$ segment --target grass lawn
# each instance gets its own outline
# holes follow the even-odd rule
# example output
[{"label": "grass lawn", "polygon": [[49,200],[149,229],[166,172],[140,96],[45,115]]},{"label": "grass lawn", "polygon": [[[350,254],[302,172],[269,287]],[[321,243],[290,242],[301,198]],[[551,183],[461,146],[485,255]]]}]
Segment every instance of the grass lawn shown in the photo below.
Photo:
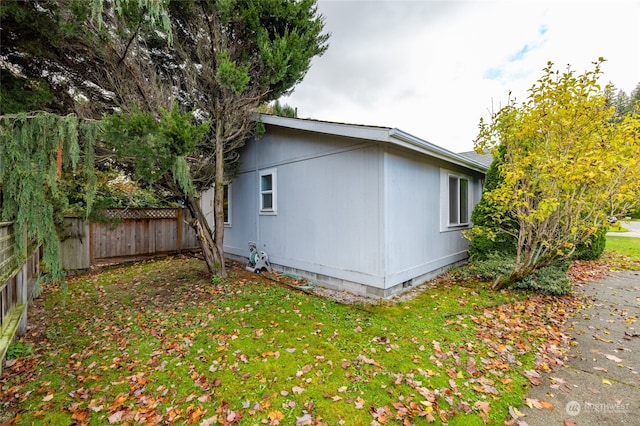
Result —
[{"label": "grass lawn", "polygon": [[528,385],[536,380],[536,371],[547,369],[563,357],[563,336],[558,329],[578,302],[571,297],[553,298],[506,291],[496,292],[487,289],[487,284],[437,280],[416,298],[403,303],[349,306],[296,290],[236,267],[230,279],[213,283],[207,277],[204,263],[192,258],[178,257],[129,265],[68,280],[68,291],[48,286],[29,310],[30,330],[17,346],[22,355],[9,361],[0,379],[0,420],[15,424],[195,424],[346,425],[447,423],[451,425],[501,424],[509,417],[509,406],[520,407]]},{"label": "grass lawn", "polygon": [[640,238],[620,236],[614,236],[608,235],[606,238],[606,253],[610,255],[614,255],[618,261],[616,265],[617,269],[631,269],[640,270]]}]

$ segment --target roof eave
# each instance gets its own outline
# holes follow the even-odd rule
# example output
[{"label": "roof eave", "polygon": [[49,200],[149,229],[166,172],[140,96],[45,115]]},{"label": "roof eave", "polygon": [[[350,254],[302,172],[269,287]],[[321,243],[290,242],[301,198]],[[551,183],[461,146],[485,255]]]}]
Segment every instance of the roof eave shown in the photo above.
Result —
[{"label": "roof eave", "polygon": [[293,129],[327,134],[389,143],[419,152],[441,160],[453,163],[481,173],[486,173],[487,167],[482,164],[416,137],[397,128],[379,127],[305,119],[283,117],[265,114],[260,114],[255,118],[263,123],[273,125],[285,127]]},{"label": "roof eave", "polygon": [[396,128],[389,130],[389,137],[399,141],[395,144],[403,146],[416,151],[422,152],[433,157],[446,161],[451,162],[485,174],[488,168],[482,164],[452,152],[446,149],[416,137],[410,134]]},{"label": "roof eave", "polygon": [[262,114],[257,117],[262,123],[280,126],[300,130],[361,139],[365,139],[379,141],[388,141],[388,136],[389,128],[359,125],[304,119],[283,117],[271,115]]}]

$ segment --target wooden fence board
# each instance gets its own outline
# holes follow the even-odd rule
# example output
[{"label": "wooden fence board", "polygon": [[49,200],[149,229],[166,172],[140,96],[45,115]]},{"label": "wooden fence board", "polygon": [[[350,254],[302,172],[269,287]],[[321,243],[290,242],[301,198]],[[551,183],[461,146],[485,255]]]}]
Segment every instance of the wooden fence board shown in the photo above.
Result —
[{"label": "wooden fence board", "polygon": [[61,234],[60,259],[60,263],[65,270],[82,270],[90,267],[90,227],[88,223],[82,219],[78,218],[67,218],[64,222],[64,228]]},{"label": "wooden fence board", "polygon": [[[2,364],[8,348],[16,336],[26,334],[27,324],[27,305],[35,282],[38,278],[41,253],[41,246],[28,247],[26,233],[22,236],[24,251],[20,254],[17,247],[12,223],[0,223],[1,248],[0,255],[0,312],[0,374],[2,370]],[[11,234],[12,238],[5,238]]]},{"label": "wooden fence board", "polygon": [[[76,268],[70,267],[74,262],[63,263],[64,270],[85,269],[94,264],[115,263],[124,260],[133,260],[179,252],[183,250],[199,250],[199,245],[196,237],[188,222],[190,216],[187,210],[176,209],[110,209],[106,211],[107,216],[118,221],[113,223],[96,223],[86,224],[89,242],[84,246],[69,244],[69,251],[73,247],[84,251],[82,255],[89,260],[89,264],[84,268]],[[61,259],[80,256],[80,253],[62,253]],[[83,221],[78,218],[66,218],[65,221]]]}]

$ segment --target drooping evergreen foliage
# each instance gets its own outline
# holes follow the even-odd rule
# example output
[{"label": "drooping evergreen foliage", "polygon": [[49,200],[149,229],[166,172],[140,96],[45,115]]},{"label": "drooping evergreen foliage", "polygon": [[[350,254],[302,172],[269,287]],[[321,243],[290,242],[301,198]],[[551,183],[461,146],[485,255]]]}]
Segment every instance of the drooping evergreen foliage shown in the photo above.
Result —
[{"label": "drooping evergreen foliage", "polygon": [[[72,171],[77,169],[81,152],[84,154],[84,169],[87,176],[87,182],[85,202],[86,212],[90,212],[95,192],[95,176],[93,172],[93,148],[96,136],[96,123],[85,123],[80,126],[76,115],[63,116],[47,113],[29,115],[23,113],[14,115],[5,115],[0,118],[0,181],[3,191],[2,220],[14,222],[16,235],[22,235],[26,232],[29,241],[34,241],[38,244],[44,244],[44,254],[43,259],[52,279],[56,281],[62,278],[58,260],[59,244],[55,226],[61,222],[69,202],[67,193],[63,189],[60,180],[62,170]],[[20,252],[24,252],[23,241],[20,237],[16,241]]]},{"label": "drooping evergreen foliage", "polygon": [[133,114],[115,113],[103,119],[104,137],[105,145],[112,150],[115,160],[121,167],[125,167],[128,175],[147,186],[155,184],[169,176],[177,187],[173,192],[188,195],[194,195],[194,186],[185,157],[191,154],[208,133],[210,123],[196,124],[191,113],[182,114],[176,104],[171,111],[160,109],[161,118],[157,121],[152,114],[141,112],[135,108]]}]

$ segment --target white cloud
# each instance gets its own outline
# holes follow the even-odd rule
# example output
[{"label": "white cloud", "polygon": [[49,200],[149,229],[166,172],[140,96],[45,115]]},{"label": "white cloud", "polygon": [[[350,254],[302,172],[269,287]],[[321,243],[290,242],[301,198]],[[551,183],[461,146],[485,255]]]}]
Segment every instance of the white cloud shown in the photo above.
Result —
[{"label": "white cloud", "polygon": [[331,33],[330,46],[325,56],[315,59],[305,79],[284,102],[299,109],[299,117],[345,122],[396,127],[453,151],[471,150],[479,119],[506,102],[510,90],[517,99],[524,99],[527,91],[542,74],[542,70],[550,60],[561,70],[569,63],[578,73],[592,68],[591,63],[601,56],[607,58],[601,83],[611,82],[628,93],[640,82],[640,1],[554,1],[333,1],[319,0],[319,12],[325,16],[326,30]]}]

